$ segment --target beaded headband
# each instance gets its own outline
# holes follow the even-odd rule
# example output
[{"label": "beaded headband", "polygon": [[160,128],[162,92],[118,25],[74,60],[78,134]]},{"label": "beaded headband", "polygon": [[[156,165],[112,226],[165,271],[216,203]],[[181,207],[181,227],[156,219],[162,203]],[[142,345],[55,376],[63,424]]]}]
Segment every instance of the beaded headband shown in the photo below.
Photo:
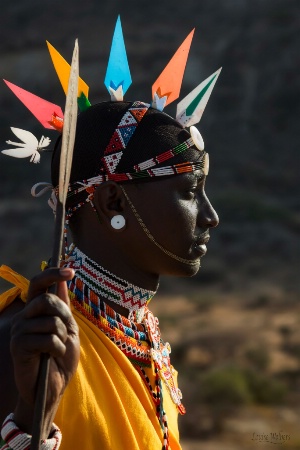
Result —
[{"label": "beaded headband", "polygon": [[[140,180],[153,177],[175,175],[200,169],[207,176],[209,163],[208,155],[204,150],[204,144],[201,134],[194,125],[199,122],[221,70],[221,68],[201,83],[177,105],[176,122],[184,128],[190,126],[190,137],[183,142],[160,154],[134,165],[131,170],[124,172],[117,170],[126,150],[127,146],[150,107],[162,111],[164,107],[178,98],[189,51],[194,32],[194,29],[183,42],[152,86],[152,100],[151,104],[135,102],[125,111],[108,142],[101,160],[103,169],[99,175],[83,180],[70,183],[69,188],[69,197],[86,190],[87,194],[86,201],[92,204],[93,192],[98,185],[107,180],[112,180],[119,182],[130,180]],[[111,49],[104,83],[113,102],[121,102],[132,81],[125,46],[120,18],[118,17],[113,36]],[[33,94],[5,80],[7,85],[40,122],[46,128],[63,132],[63,113],[60,107]],[[16,147],[1,151],[7,155],[19,158],[31,157],[30,161],[36,163],[40,161],[40,154],[50,143],[50,139],[44,136],[39,140],[30,132],[16,128],[11,128],[12,132],[18,137],[21,142],[6,141]],[[51,44],[47,42],[48,48],[56,71],[64,91],[67,92],[70,70],[70,66],[67,62]],[[199,149],[199,159],[197,163],[187,161],[179,164],[163,165],[168,160],[192,147]],[[79,109],[83,112],[90,108],[91,104],[88,98],[89,86],[79,77],[78,84],[78,101]],[[67,212],[69,216],[85,202],[82,202]]]}]

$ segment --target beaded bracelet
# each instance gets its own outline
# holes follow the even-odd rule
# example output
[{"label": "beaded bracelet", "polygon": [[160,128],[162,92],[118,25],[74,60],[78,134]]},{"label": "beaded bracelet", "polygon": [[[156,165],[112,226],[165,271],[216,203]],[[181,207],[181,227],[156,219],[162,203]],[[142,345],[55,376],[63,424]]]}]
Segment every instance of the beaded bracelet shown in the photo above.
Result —
[{"label": "beaded bracelet", "polygon": [[[1,431],[0,450],[29,450],[31,443],[31,435],[23,432],[18,428],[14,421],[14,414],[12,413],[7,416],[2,425]],[[61,442],[62,436],[60,429],[54,424],[53,424],[51,432],[51,437],[46,440],[41,441],[40,450],[58,450]]]}]

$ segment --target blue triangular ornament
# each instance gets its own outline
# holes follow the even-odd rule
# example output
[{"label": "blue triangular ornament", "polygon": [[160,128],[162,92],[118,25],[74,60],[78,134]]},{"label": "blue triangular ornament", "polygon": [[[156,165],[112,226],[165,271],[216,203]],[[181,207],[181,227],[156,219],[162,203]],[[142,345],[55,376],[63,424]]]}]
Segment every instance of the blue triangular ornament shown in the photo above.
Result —
[{"label": "blue triangular ornament", "polygon": [[120,16],[118,16],[114,32],[110,54],[107,69],[104,84],[110,93],[110,88],[117,90],[119,86],[123,86],[122,87],[123,94],[125,94],[132,82],[125,46],[122,30]]}]

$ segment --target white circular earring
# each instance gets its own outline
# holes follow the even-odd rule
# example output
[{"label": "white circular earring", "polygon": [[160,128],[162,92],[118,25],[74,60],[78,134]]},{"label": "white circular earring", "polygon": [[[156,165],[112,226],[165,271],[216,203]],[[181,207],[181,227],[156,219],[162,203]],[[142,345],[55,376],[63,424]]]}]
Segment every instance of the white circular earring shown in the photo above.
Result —
[{"label": "white circular earring", "polygon": [[113,229],[120,230],[123,228],[124,228],[126,222],[124,217],[121,215],[117,215],[111,218],[111,225]]}]

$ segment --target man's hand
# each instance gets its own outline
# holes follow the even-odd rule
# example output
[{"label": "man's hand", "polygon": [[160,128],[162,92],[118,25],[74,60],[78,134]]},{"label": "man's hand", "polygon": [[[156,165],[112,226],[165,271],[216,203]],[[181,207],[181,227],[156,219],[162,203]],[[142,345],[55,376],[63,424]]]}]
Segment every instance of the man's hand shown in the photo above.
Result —
[{"label": "man's hand", "polygon": [[[10,346],[14,367],[15,381],[19,395],[19,399],[15,412],[15,421],[21,430],[31,434],[34,405],[41,353],[50,353],[50,364],[44,429],[42,438],[47,438],[61,397],[66,387],[76,370],[79,361],[80,345],[77,325],[70,310],[67,288],[65,281],[73,278],[74,270],[66,268],[61,269],[50,268],[33,278],[30,284],[27,303],[24,309],[14,316],[11,331],[11,342]],[[47,293],[47,289],[56,282],[58,283],[58,290],[57,295]]]}]

